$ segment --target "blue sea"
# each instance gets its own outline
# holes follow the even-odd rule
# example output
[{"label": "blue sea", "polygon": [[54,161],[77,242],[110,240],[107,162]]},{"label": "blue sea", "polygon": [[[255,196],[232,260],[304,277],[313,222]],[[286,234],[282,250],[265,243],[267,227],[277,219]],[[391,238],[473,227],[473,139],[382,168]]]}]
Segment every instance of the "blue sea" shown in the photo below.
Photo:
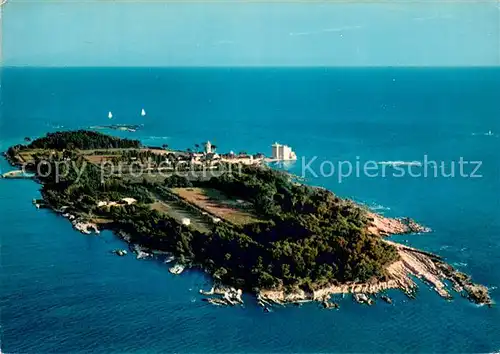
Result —
[{"label": "blue sea", "polygon": [[[353,198],[388,216],[411,216],[434,230],[428,234],[399,236],[394,239],[442,255],[447,261],[490,288],[492,297],[499,303],[500,297],[500,68],[264,68],[260,69],[206,68],[3,68],[1,72],[0,150],[48,132],[109,124],[144,124],[137,133],[111,132],[143,141],[146,145],[166,145],[183,150],[208,139],[222,151],[269,152],[275,140],[292,146],[300,160],[280,167],[301,175],[304,163],[316,158],[311,166],[319,172],[321,162],[357,161],[421,161],[426,154],[429,160],[444,161],[449,167],[453,160],[482,161],[477,177],[385,177],[351,176],[339,181],[338,174],[319,176],[305,173],[306,183],[327,187],[341,196]],[[371,307],[356,305],[350,297],[340,298],[340,311],[323,310],[316,304],[275,309],[265,314],[250,295],[246,295],[244,307],[220,308],[202,302],[198,290],[211,287],[211,279],[198,271],[188,271],[173,277],[164,264],[153,259],[137,260],[131,255],[116,258],[109,251],[125,245],[109,231],[93,237],[75,232],[68,221],[48,210],[36,210],[30,201],[39,195],[39,186],[30,180],[0,180],[1,260],[1,351],[6,353],[161,352],[234,352],[243,353],[326,352],[491,353],[500,351],[500,307],[480,307],[458,296],[448,303],[422,283],[416,299],[412,301],[397,291],[391,292],[395,304],[378,303]],[[2,159],[0,166],[4,173],[10,166]],[[107,118],[108,110],[113,112],[113,120]],[[139,116],[143,107],[148,115]]]}]

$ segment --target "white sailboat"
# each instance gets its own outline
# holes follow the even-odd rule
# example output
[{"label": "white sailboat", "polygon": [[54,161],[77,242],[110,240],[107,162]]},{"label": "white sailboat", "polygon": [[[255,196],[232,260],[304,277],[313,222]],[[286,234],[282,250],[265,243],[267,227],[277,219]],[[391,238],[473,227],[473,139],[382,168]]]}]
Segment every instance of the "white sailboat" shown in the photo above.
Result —
[{"label": "white sailboat", "polygon": [[142,108],[141,115],[141,116],[145,116],[146,114],[145,110],[143,109]]},{"label": "white sailboat", "polygon": [[108,118],[111,119],[113,118],[112,112],[110,110],[108,113]]}]

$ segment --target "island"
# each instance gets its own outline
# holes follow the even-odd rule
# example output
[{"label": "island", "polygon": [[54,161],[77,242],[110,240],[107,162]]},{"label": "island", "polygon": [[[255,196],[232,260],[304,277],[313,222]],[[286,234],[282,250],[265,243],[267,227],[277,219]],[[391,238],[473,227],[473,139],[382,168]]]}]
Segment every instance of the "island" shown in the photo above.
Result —
[{"label": "island", "polygon": [[131,132],[135,132],[140,129],[145,125],[141,124],[113,124],[111,125],[105,125],[93,126],[89,127],[89,129],[94,130],[107,130],[105,129]]},{"label": "island", "polygon": [[[306,185],[293,175],[269,167],[263,154],[217,154],[212,151],[199,151],[199,143],[192,149],[177,151],[144,147],[139,141],[119,138],[93,131],[80,130],[51,133],[28,144],[11,146],[5,154],[10,163],[34,174],[40,184],[44,204],[69,219],[79,231],[88,234],[105,229],[112,230],[130,245],[140,258],[155,254],[165,256],[165,263],[173,263],[171,274],[178,274],[188,267],[201,269],[212,276],[216,285],[209,291],[200,291],[207,296],[219,295],[223,297],[206,299],[215,305],[241,303],[241,292],[255,293],[258,302],[268,310],[271,303],[300,303],[304,301],[318,301],[328,308],[338,308],[329,299],[334,294],[352,294],[355,301],[370,304],[378,293],[386,303],[392,301],[384,292],[389,289],[399,289],[413,299],[417,288],[416,279],[420,279],[444,298],[451,299],[455,293],[479,304],[493,305],[486,287],[472,282],[469,276],[456,270],[437,255],[391,241],[389,237],[394,234],[430,232],[410,218],[386,218],[352,201],[338,196],[326,189]],[[114,250],[122,257],[126,252]]]}]

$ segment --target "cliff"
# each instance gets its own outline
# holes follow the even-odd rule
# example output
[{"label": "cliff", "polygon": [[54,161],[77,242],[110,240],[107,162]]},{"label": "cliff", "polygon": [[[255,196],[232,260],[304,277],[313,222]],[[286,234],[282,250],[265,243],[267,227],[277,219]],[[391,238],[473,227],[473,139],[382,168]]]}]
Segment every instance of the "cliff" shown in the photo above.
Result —
[{"label": "cliff", "polygon": [[[412,278],[417,278],[428,285],[443,298],[452,299],[452,290],[478,304],[492,305],[494,301],[490,298],[487,287],[472,282],[470,277],[456,270],[451,266],[443,261],[439,256],[394,242],[385,239],[384,241],[396,248],[400,259],[386,267],[386,279],[382,281],[376,279],[366,282],[349,282],[338,284],[334,284],[307,292],[301,289],[287,292],[283,289],[261,290],[258,295],[260,299],[277,303],[281,303],[301,301],[327,301],[332,294],[375,294],[390,289],[400,289],[411,298],[418,286]],[[387,218],[377,214],[371,213],[374,222],[368,227],[373,234],[387,236],[406,233],[425,232],[431,231],[407,218],[397,219]],[[451,291],[446,284],[446,280],[452,284]]]}]

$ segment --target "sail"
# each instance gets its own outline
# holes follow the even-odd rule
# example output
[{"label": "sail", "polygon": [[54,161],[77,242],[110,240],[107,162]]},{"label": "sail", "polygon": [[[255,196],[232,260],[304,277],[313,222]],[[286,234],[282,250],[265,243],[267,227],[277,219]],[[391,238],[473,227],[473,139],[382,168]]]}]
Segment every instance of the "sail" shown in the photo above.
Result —
[{"label": "sail", "polygon": [[113,116],[111,111],[109,111],[108,114],[108,118],[111,119],[112,119]]},{"label": "sail", "polygon": [[142,108],[141,115],[141,116],[145,116],[146,114],[145,110],[143,109]]}]

